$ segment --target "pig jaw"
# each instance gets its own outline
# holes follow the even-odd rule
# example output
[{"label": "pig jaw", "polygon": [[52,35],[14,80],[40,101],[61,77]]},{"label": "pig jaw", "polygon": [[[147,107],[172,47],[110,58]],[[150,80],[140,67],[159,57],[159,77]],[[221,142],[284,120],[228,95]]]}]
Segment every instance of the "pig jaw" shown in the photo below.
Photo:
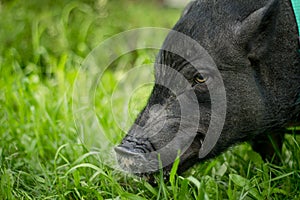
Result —
[{"label": "pig jaw", "polygon": [[[127,141],[125,138],[120,146],[115,147],[115,151],[117,154],[118,161],[121,169],[128,172],[142,177],[146,179],[150,183],[154,185],[157,184],[155,180],[154,175],[159,173],[161,169],[163,173],[164,180],[168,180],[169,176],[169,172],[171,171],[173,164],[176,158],[176,154],[170,152],[166,153],[161,156],[153,147],[148,141],[144,141],[131,138],[135,141]],[[179,156],[180,161],[179,166],[177,171],[179,174],[185,171],[193,165],[199,161],[198,156],[198,151],[201,147],[204,138],[203,134],[198,134],[193,142],[187,150]],[[144,144],[143,147],[139,144]],[[169,158],[165,157],[169,156]]]}]

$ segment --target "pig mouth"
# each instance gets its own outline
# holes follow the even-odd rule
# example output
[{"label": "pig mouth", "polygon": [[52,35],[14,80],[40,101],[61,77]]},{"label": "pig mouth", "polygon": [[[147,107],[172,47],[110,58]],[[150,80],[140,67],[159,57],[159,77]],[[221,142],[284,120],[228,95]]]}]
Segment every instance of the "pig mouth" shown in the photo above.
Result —
[{"label": "pig mouth", "polygon": [[[158,160],[153,159],[151,160],[144,155],[144,153],[136,153],[141,150],[138,150],[135,152],[132,151],[123,147],[117,146],[115,150],[117,154],[118,161],[121,168],[123,170],[141,178],[142,178],[153,186],[157,186],[158,183],[155,177],[156,175],[160,173],[160,169],[158,168],[159,164]],[[171,171],[172,165],[171,165],[164,167],[162,171],[163,175],[163,179],[164,181],[168,181],[169,177],[169,172]]]},{"label": "pig mouth", "polygon": [[[120,168],[125,171],[135,175],[143,178],[152,185],[157,185],[155,175],[162,172],[164,181],[169,181],[169,174],[173,166],[175,159],[168,164],[164,166],[164,158],[159,158],[155,148],[150,141],[144,138],[142,139],[138,139],[128,136],[125,141],[123,140],[121,144],[115,148],[115,150]],[[180,161],[177,172],[179,175],[185,171],[197,162],[198,162],[198,152],[202,145],[205,137],[205,135],[201,133],[198,133],[189,148],[179,156]]]},{"label": "pig mouth", "polygon": [[156,162],[155,163],[154,155],[155,149],[150,141],[145,138],[138,138],[130,136],[126,136],[126,140],[123,140],[121,144],[116,147],[114,149],[116,153],[118,162],[121,168],[125,171],[135,174],[139,174],[142,172],[147,171],[151,171],[155,168]]}]

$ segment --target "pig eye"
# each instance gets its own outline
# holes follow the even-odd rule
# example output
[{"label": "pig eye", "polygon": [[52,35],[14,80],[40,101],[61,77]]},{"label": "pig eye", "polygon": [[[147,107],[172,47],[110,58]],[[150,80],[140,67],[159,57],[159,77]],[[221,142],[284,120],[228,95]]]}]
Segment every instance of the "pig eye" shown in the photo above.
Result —
[{"label": "pig eye", "polygon": [[194,77],[194,83],[197,84],[202,84],[206,82],[207,80],[208,79],[204,77],[199,73],[197,73]]}]

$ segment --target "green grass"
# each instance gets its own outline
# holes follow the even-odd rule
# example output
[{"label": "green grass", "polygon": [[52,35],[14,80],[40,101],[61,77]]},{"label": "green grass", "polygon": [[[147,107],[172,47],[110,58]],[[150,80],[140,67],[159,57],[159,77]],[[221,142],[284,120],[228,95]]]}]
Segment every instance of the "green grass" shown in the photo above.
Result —
[{"label": "green grass", "polygon": [[[89,52],[102,41],[117,33],[133,28],[148,26],[172,27],[180,15],[179,10],[165,8],[146,1],[70,1],[32,1],[28,2],[17,0],[13,1],[1,1],[0,12],[0,157],[0,199],[174,199],[178,200],[185,199],[300,199],[300,138],[292,135],[287,136],[282,155],[283,159],[279,166],[264,162],[259,155],[252,151],[247,143],[232,148],[215,159],[195,166],[181,176],[176,175],[176,163],[173,168],[169,183],[164,183],[160,175],[157,176],[159,186],[153,187],[142,179],[123,174],[101,163],[93,153],[89,152],[79,139],[78,132],[73,116],[72,103],[73,85],[82,62]],[[126,64],[126,68],[152,62],[156,53],[152,51],[137,51],[118,59],[104,75],[105,90],[98,89],[95,96],[95,104],[99,119],[106,133],[110,135],[113,142],[119,142],[121,136],[115,138],[114,134],[124,132],[117,125],[107,105],[108,98],[120,79],[121,67]],[[129,103],[131,120],[137,115],[151,89],[151,85],[137,89]],[[118,99],[116,103],[118,109],[122,109],[124,99]],[[159,15],[162,19],[158,20]]]}]

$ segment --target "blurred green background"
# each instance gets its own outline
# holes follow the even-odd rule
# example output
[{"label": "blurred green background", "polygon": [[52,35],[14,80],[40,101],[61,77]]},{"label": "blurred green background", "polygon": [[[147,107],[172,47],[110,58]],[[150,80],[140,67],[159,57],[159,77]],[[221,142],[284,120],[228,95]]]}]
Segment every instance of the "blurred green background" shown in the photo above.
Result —
[{"label": "blurred green background", "polygon": [[73,0],[54,1],[46,0],[42,2],[33,0],[31,1],[1,1],[1,17],[0,21],[1,29],[0,39],[1,43],[1,58],[13,57],[20,63],[20,67],[26,68],[29,63],[38,64],[46,71],[53,63],[53,59],[58,57],[65,53],[83,58],[100,42],[109,37],[126,30],[140,27],[155,26],[171,28],[180,15],[180,11],[175,9],[169,9],[154,1],[133,0],[129,1],[113,0],[109,1],[105,0],[91,1],[71,1]]}]

